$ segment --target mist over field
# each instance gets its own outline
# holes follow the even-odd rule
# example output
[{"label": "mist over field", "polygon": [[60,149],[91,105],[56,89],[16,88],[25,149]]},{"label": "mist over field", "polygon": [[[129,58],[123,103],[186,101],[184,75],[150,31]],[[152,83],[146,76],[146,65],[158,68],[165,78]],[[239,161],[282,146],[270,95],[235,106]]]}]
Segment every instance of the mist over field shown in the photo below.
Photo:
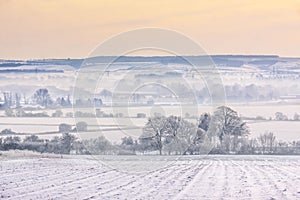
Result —
[{"label": "mist over field", "polygon": [[0,130],[1,186],[0,197],[6,199],[183,199],[299,199],[300,189],[299,165],[300,145],[299,129],[300,125],[300,58],[288,58],[276,56],[223,55],[219,56],[157,56],[147,57],[135,56],[107,57],[103,56],[84,59],[5,60],[0,60]]},{"label": "mist over field", "polygon": [[[88,114],[82,119],[89,117],[97,117],[98,121],[88,125],[88,129],[92,130],[98,125],[115,126],[119,123],[114,120],[115,115],[119,114],[123,117],[130,118],[134,126],[143,127],[148,118],[163,110],[165,116],[176,115],[193,119],[195,124],[202,113],[213,113],[217,106],[212,102],[212,98],[207,84],[196,70],[205,71],[205,67],[201,61],[207,59],[206,57],[187,57],[191,60],[200,60],[199,65],[193,67],[185,60],[179,57],[166,56],[164,57],[120,57],[112,63],[106,63],[111,57],[97,57],[90,61],[91,70],[95,69],[101,73],[101,81],[91,92],[89,87],[75,88],[76,78],[76,73],[80,72],[80,67],[83,63],[84,59],[59,59],[18,61],[14,60],[1,60],[0,74],[1,106],[0,114],[2,118],[0,125],[1,130],[10,129],[17,135],[23,137],[33,134],[49,139],[57,134],[59,124],[64,123],[72,125],[76,123],[72,117],[76,114],[72,107],[77,107],[81,103],[82,111]],[[237,111],[238,115],[248,123],[250,133],[249,137],[255,138],[266,132],[271,132],[275,135],[277,140],[290,142],[299,140],[298,126],[300,126],[298,105],[300,98],[300,59],[294,58],[284,58],[276,56],[211,56],[212,61],[216,66],[216,71],[210,72],[209,76],[221,76],[222,83],[212,82],[212,88],[220,85],[224,89],[225,99],[223,104]],[[120,86],[120,80],[122,88],[116,88],[120,91],[127,87],[133,87],[144,80],[150,80],[157,81],[171,88],[177,97],[165,89],[159,86],[147,86],[139,89],[128,102],[129,107],[112,109],[112,96],[116,85]],[[189,112],[188,107],[181,109],[177,99],[178,96],[195,101],[192,106],[197,105],[197,113]],[[44,105],[33,96],[40,89],[46,89],[51,103]],[[92,102],[81,102],[80,99],[72,99],[74,88],[79,90],[83,94],[89,96],[94,95],[95,99],[88,99]],[[113,142],[120,142],[124,134],[106,131],[102,133]],[[129,79],[125,76],[129,73],[133,73],[133,79]],[[183,79],[189,80],[189,85],[181,81]],[[85,81],[95,80],[89,76]],[[35,116],[29,113],[44,113]],[[139,132],[133,134],[137,140]],[[75,116],[81,118],[80,113]],[[90,109],[92,104],[96,106]],[[136,117],[140,113],[140,118]],[[59,111],[58,115],[54,114]]]}]

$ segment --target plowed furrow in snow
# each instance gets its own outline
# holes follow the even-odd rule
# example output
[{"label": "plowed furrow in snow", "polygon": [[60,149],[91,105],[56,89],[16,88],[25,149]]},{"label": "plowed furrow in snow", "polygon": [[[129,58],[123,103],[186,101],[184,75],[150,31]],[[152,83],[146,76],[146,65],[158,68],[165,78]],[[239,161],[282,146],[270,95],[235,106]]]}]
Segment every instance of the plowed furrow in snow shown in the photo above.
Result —
[{"label": "plowed furrow in snow", "polygon": [[273,199],[271,198],[276,199],[275,197],[279,198],[282,200],[287,199],[286,195],[283,192],[278,186],[276,183],[277,182],[276,175],[274,174],[270,174],[270,173],[265,166],[272,164],[273,164],[272,161],[264,161],[260,162],[256,162],[259,163],[255,165],[254,163],[253,168],[253,170],[256,170],[257,174],[256,178],[260,179],[261,183],[261,187],[262,185],[264,188],[265,189],[261,192],[264,198]]},{"label": "plowed furrow in snow", "polygon": [[[212,195],[213,191],[212,192],[213,188],[212,187],[221,182],[217,183],[217,180],[212,177],[219,173],[219,170],[216,170],[217,168],[220,169],[217,164],[222,161],[220,161],[212,160],[210,164],[206,165],[203,169],[199,169],[198,172],[189,183],[189,184],[185,186],[181,192],[174,197],[174,199],[206,199],[206,197]],[[221,174],[223,173],[222,171]]]},{"label": "plowed furrow in snow", "polygon": [[71,156],[67,159],[63,158],[22,160],[9,160],[1,163],[0,194],[0,198],[9,199],[102,199],[157,199],[161,200],[168,199],[191,200],[204,199],[221,199],[225,200],[236,199],[300,199],[300,177],[299,173],[300,163],[297,157],[254,156],[250,157],[244,156],[209,156],[203,160],[196,156],[187,156],[173,163],[169,166],[152,172],[144,173],[126,173],[105,167],[94,160],[89,160]]},{"label": "plowed furrow in snow", "polygon": [[[50,181],[46,180],[46,181],[33,187],[30,185],[27,187],[21,189],[17,188],[15,188],[12,190],[5,191],[10,194],[11,199],[20,198],[24,199],[26,196],[27,200],[29,198],[36,197],[37,193],[39,195],[45,193],[43,194],[53,191],[58,192],[60,187],[61,188],[66,187],[71,184],[74,184],[74,182],[83,181],[87,181],[92,178],[94,178],[110,171],[102,171],[102,170],[99,172],[97,171],[92,170],[87,173],[83,174],[78,174],[71,176],[63,176],[52,181]],[[51,176],[50,173],[49,176]]]},{"label": "plowed furrow in snow", "polygon": [[248,161],[242,160],[233,160],[231,161],[227,161],[227,163],[226,168],[227,166],[226,179],[227,181],[223,190],[224,194],[224,199],[233,199],[231,198],[240,199],[249,199],[253,198],[253,190],[251,190],[251,184],[253,184],[253,180],[251,180],[252,176],[246,169],[246,166],[249,164]]},{"label": "plowed furrow in snow", "polygon": [[80,174],[81,172],[65,171],[59,170],[51,170],[47,171],[43,171],[43,172],[36,171],[36,173],[29,176],[28,175],[28,174],[21,175],[19,179],[12,181],[8,181],[11,179],[7,179],[1,181],[2,182],[3,181],[3,184],[1,184],[1,187],[4,189],[8,189],[8,193],[10,188],[16,188],[19,190],[23,189],[21,188],[26,188],[30,185],[31,187],[35,185],[38,185],[44,182],[51,182],[55,180],[60,179],[63,177],[76,176],[76,174]]},{"label": "plowed furrow in snow", "polygon": [[52,196],[58,199],[65,197],[71,198],[74,199],[86,199],[88,198],[86,192],[86,191],[90,191],[87,193],[92,194],[94,194],[89,196],[94,196],[100,191],[105,188],[110,187],[113,185],[117,184],[120,180],[124,179],[127,180],[131,178],[136,178],[135,176],[131,176],[127,174],[122,173],[115,171],[111,171],[111,173],[105,175],[100,177],[95,176],[95,177],[87,182],[81,182],[79,181],[71,185],[67,188],[62,188],[61,192]]},{"label": "plowed furrow in snow", "polygon": [[57,163],[46,163],[48,164],[48,168],[32,168],[30,173],[26,172],[22,174],[17,173],[14,177],[6,177],[8,176],[1,177],[1,185],[3,189],[16,188],[28,187],[28,185],[36,185],[41,183],[42,182],[55,180],[65,176],[69,176],[82,173],[82,168],[76,165],[72,168],[69,169],[65,166],[69,163],[65,163],[62,165],[57,165]]},{"label": "plowed furrow in snow", "polygon": [[[36,174],[37,171],[47,171],[52,169],[53,168],[51,165],[47,165],[39,163],[25,163],[27,164],[22,163],[22,164],[20,163],[22,167],[18,167],[10,166],[13,168],[10,170],[4,170],[4,169],[0,171],[2,175],[1,178],[4,179],[8,179],[12,180],[21,179],[25,176]],[[17,165],[16,163],[15,165]],[[59,167],[58,165],[57,167]]]},{"label": "plowed furrow in snow", "polygon": [[300,194],[297,192],[300,191],[300,182],[299,178],[297,174],[291,175],[290,173],[286,173],[286,171],[281,169],[280,167],[277,167],[273,165],[268,165],[270,166],[265,166],[265,168],[268,172],[272,178],[271,179],[279,190],[282,191],[287,198],[288,199],[300,199]]},{"label": "plowed furrow in snow", "polygon": [[[131,178],[118,180],[120,181],[119,182],[113,185],[102,185],[101,189],[98,194],[92,196],[86,199],[93,197],[104,199],[107,198],[112,198],[112,196],[123,196],[127,194],[125,193],[131,194],[126,190],[129,188],[135,187],[138,189],[146,188],[147,190],[147,182],[146,180],[152,177],[158,177],[160,176],[160,172],[163,171],[162,175],[167,176],[168,176],[167,172],[167,168],[163,169],[148,173],[147,175],[141,176],[142,175],[136,176],[132,176]],[[168,173],[173,173],[174,171],[174,166],[171,166],[172,170]]]},{"label": "plowed furrow in snow", "polygon": [[160,174],[158,177],[154,177],[151,181],[144,180],[144,182],[147,182],[151,184],[147,184],[147,188],[143,189],[138,192],[136,197],[139,199],[148,199],[152,197],[155,197],[160,196],[160,198],[165,199],[169,199],[173,196],[177,194],[182,190],[184,186],[188,184],[197,173],[199,168],[201,168],[201,167],[195,164],[187,164],[189,165],[184,165],[177,167],[179,168],[174,170],[176,171],[169,170],[168,174],[164,175]]},{"label": "plowed furrow in snow", "polygon": [[280,162],[275,165],[273,165],[273,166],[282,171],[284,171],[284,173],[288,173],[289,174],[293,177],[295,177],[295,176],[299,178],[300,178],[299,172],[300,166],[300,162],[295,162],[291,163],[285,162]]}]

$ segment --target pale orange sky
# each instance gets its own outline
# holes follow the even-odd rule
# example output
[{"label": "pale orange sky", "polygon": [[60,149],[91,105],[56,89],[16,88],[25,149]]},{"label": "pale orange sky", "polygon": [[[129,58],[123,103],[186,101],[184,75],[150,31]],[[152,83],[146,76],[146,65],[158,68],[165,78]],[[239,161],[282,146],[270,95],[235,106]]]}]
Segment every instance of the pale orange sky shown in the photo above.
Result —
[{"label": "pale orange sky", "polygon": [[171,29],[182,33],[192,38],[197,42],[210,54],[274,54],[284,56],[300,57],[300,0],[193,0],[189,1],[175,0],[163,1],[155,0],[151,1],[121,0],[31,0],[0,0],[0,58],[11,59],[52,58],[85,58],[100,43],[112,36],[121,32],[144,27],[155,27]]}]

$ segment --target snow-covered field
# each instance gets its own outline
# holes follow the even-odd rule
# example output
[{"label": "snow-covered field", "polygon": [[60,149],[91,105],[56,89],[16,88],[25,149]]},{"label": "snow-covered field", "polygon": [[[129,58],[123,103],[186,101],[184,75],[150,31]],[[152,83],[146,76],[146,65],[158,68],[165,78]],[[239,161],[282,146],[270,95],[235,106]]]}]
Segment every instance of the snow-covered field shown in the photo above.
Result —
[{"label": "snow-covered field", "polygon": [[[14,157],[2,155],[0,169],[1,174],[0,183],[0,198],[7,199],[122,199],[205,199],[300,199],[300,157],[284,156],[208,156],[204,157],[194,156],[185,156],[178,158],[173,162],[166,162],[169,164],[148,172],[136,173],[132,170],[123,172],[117,168],[108,167],[94,157],[74,156],[45,156]],[[156,156],[132,157],[119,156],[112,159],[113,161],[128,162],[133,166],[146,165],[150,166],[151,160],[159,158],[163,161],[170,158]]]},{"label": "snow-covered field", "polygon": [[[58,131],[59,124],[64,123],[75,125],[76,122],[74,118],[28,118],[6,117],[1,117],[0,126],[0,130],[9,129],[18,133],[17,135],[23,138],[31,134],[35,134],[44,139],[50,139],[56,136],[62,135],[57,133],[45,134],[45,132],[54,132]],[[101,129],[102,131],[89,132],[85,133],[81,133],[77,136],[80,138],[93,138],[98,137],[100,132],[109,140],[113,143],[116,142],[120,142],[121,138],[129,135],[137,138],[141,133],[141,129],[133,130],[131,129],[126,131],[114,130],[107,130],[110,129],[115,129],[119,127],[121,128],[129,125],[142,128],[147,123],[147,118],[139,118],[134,117],[130,118],[101,118],[95,119],[85,118],[77,119],[77,121],[83,121],[88,122],[89,130]],[[250,131],[250,137],[255,138],[267,131],[272,131],[278,140],[287,141],[297,141],[300,137],[299,133],[300,125],[300,121],[257,121],[249,121],[248,124]],[[258,115],[262,112],[258,107],[250,106],[249,109],[242,109],[242,107],[237,107],[237,110],[243,110],[240,113],[244,116],[254,117]],[[291,117],[293,112],[299,112],[298,106],[287,106],[291,111],[286,113]],[[261,109],[267,113],[267,109],[271,110],[270,106],[266,106]],[[202,108],[201,112],[209,112],[208,107],[206,110]],[[266,118],[271,116],[271,112],[275,112],[273,107],[273,111],[270,111],[270,115],[265,115]],[[140,108],[140,112],[142,109],[146,114],[147,108]],[[5,137],[9,135],[0,135],[0,137]],[[190,121],[196,124],[196,120]],[[135,114],[130,116],[136,116],[137,110]],[[167,110],[170,107],[166,107]],[[292,111],[293,107],[294,111]]]}]

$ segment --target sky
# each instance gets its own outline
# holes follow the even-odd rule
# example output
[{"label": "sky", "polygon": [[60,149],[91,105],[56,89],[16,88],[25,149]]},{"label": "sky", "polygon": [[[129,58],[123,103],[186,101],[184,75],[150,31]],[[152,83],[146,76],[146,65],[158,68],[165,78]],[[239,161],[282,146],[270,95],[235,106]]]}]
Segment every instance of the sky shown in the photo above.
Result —
[{"label": "sky", "polygon": [[65,58],[83,58],[88,56],[95,47],[112,36],[122,32],[139,28],[150,27],[164,28],[177,31],[191,38],[203,47],[208,54],[225,54],[278,55],[288,57],[300,57],[300,0],[192,0],[184,1],[180,0],[150,1],[143,0],[139,1],[133,0],[0,0],[0,58],[5,59]]}]

